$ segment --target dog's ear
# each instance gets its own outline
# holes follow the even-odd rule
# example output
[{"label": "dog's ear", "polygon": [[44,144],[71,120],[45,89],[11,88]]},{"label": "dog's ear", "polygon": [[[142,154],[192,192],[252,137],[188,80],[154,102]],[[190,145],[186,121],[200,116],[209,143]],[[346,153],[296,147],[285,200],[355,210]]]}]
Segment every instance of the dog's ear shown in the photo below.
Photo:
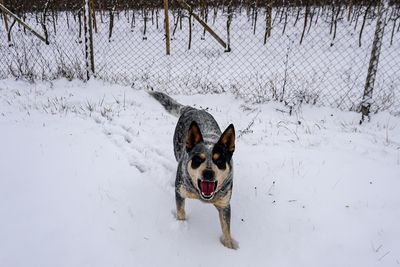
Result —
[{"label": "dog's ear", "polygon": [[235,132],[234,125],[232,124],[230,124],[223,133],[220,138],[218,142],[220,144],[226,147],[227,151],[232,155],[235,149]]},{"label": "dog's ear", "polygon": [[203,138],[198,125],[194,120],[190,125],[186,141],[186,150],[189,151],[196,145],[204,140],[203,139]]}]

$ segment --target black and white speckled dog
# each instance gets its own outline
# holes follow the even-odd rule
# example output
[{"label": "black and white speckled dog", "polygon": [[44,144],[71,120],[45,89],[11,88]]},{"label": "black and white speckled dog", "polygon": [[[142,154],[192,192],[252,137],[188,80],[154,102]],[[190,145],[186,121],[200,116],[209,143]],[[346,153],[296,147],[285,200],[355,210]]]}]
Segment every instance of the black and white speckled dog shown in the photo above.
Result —
[{"label": "black and white speckled dog", "polygon": [[185,220],[185,198],[199,199],[204,202],[213,204],[218,209],[220,222],[223,234],[221,241],[223,245],[229,248],[236,248],[237,244],[232,238],[230,232],[230,224],[231,212],[230,201],[232,193],[233,179],[233,165],[232,156],[235,149],[235,132],[233,124],[230,124],[225,131],[221,134],[221,130],[212,115],[205,111],[182,105],[178,103],[170,97],[163,93],[151,91],[150,94],[163,105],[168,112],[179,117],[176,127],[173,140],[175,157],[178,163],[175,185],[176,205],[176,215],[178,220]]}]

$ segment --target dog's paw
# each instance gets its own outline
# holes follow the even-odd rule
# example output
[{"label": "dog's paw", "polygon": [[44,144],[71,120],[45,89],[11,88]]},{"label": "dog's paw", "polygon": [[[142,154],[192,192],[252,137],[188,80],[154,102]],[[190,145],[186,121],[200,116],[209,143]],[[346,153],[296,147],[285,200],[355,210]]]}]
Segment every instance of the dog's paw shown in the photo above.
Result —
[{"label": "dog's paw", "polygon": [[176,216],[177,220],[186,220],[186,215],[184,210],[180,210],[182,211],[177,211]]},{"label": "dog's paw", "polygon": [[222,236],[220,238],[221,243],[226,247],[235,250],[239,248],[239,245],[237,241],[232,238],[227,239]]},{"label": "dog's paw", "polygon": [[178,215],[177,214],[176,219],[180,221],[185,221],[186,220],[186,216],[184,215]]},{"label": "dog's paw", "polygon": [[173,216],[179,221],[185,221],[186,219],[186,215],[184,211],[182,212],[180,212],[172,211]]}]

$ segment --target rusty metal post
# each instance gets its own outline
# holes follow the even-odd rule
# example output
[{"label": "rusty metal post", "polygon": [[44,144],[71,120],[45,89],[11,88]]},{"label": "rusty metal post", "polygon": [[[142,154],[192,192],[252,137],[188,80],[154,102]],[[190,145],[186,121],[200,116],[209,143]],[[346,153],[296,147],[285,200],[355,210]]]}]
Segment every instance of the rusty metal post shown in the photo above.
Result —
[{"label": "rusty metal post", "polygon": [[170,55],[170,38],[169,21],[169,13],[168,0],[164,0],[164,11],[165,19],[164,23],[165,27],[166,41],[166,55]]}]

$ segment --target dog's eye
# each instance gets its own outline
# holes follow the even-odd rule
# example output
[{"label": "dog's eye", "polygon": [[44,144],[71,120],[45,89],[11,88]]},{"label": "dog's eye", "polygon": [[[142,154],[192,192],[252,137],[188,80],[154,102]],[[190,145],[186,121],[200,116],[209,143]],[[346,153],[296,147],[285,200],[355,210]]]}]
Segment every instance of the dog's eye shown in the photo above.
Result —
[{"label": "dog's eye", "polygon": [[223,159],[219,159],[215,161],[215,163],[219,169],[225,169],[226,167],[225,161]]},{"label": "dog's eye", "polygon": [[193,169],[195,169],[199,167],[203,161],[199,156],[194,156],[192,159],[192,164],[191,164]]}]

